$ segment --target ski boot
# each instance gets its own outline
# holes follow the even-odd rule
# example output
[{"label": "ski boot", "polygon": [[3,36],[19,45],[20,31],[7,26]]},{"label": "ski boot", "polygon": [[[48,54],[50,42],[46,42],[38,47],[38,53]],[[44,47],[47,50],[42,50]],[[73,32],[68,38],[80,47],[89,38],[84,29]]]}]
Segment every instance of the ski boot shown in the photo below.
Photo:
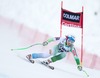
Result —
[{"label": "ski boot", "polygon": [[34,59],[33,61],[32,58],[31,54],[30,54],[25,57],[32,63],[34,63]]},{"label": "ski boot", "polygon": [[54,70],[54,67],[50,65],[48,65],[52,62],[49,60],[45,60],[47,61],[42,61],[41,64],[53,70]]},{"label": "ski boot", "polygon": [[48,65],[52,62],[48,59],[49,60],[42,61],[41,63],[47,66]]}]

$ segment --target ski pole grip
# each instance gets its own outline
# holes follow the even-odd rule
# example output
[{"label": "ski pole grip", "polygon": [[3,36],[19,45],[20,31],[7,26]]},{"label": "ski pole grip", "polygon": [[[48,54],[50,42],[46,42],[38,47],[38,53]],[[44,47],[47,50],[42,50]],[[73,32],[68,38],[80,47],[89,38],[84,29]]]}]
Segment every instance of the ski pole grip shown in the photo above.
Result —
[{"label": "ski pole grip", "polygon": [[44,46],[48,45],[48,42],[46,40],[44,43],[43,41],[43,46]]}]

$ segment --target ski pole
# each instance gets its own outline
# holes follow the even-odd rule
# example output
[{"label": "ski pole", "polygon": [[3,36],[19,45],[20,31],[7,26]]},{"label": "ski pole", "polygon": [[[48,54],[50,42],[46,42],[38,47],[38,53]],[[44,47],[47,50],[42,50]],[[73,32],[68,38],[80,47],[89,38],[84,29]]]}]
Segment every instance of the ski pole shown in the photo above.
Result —
[{"label": "ski pole", "polygon": [[86,74],[87,77],[89,77],[89,76],[85,70],[81,70]]},{"label": "ski pole", "polygon": [[27,47],[21,48],[11,49],[11,51],[18,50],[24,50],[32,47],[38,45],[44,45],[41,43],[38,43],[31,45]]}]

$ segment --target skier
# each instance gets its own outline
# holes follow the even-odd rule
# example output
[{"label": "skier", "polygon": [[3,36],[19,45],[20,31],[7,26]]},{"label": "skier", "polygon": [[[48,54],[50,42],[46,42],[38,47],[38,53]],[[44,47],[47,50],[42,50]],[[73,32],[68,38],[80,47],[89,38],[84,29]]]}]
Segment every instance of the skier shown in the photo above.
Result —
[{"label": "skier", "polygon": [[57,37],[51,38],[44,42],[43,41],[43,46],[49,45],[47,44],[53,41],[59,40],[59,42],[56,46],[55,45],[53,49],[50,49],[48,53],[35,53],[29,54],[25,57],[31,62],[34,63],[34,60],[32,59],[42,58],[46,58],[51,56],[52,54],[52,57],[44,61],[41,62],[47,65],[49,65],[51,63],[55,62],[64,58],[68,52],[71,52],[73,55],[77,65],[78,70],[81,71],[82,70],[82,66],[80,65],[80,61],[76,52],[75,48],[73,44],[75,41],[75,37],[71,35],[67,35],[69,36],[65,36],[65,38]]}]

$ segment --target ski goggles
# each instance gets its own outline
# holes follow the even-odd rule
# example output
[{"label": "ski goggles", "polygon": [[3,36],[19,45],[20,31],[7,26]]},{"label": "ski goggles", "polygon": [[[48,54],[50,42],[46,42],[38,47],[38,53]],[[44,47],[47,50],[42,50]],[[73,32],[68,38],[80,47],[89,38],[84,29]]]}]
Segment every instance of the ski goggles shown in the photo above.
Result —
[{"label": "ski goggles", "polygon": [[72,44],[76,41],[74,41],[69,39],[67,41]]}]

